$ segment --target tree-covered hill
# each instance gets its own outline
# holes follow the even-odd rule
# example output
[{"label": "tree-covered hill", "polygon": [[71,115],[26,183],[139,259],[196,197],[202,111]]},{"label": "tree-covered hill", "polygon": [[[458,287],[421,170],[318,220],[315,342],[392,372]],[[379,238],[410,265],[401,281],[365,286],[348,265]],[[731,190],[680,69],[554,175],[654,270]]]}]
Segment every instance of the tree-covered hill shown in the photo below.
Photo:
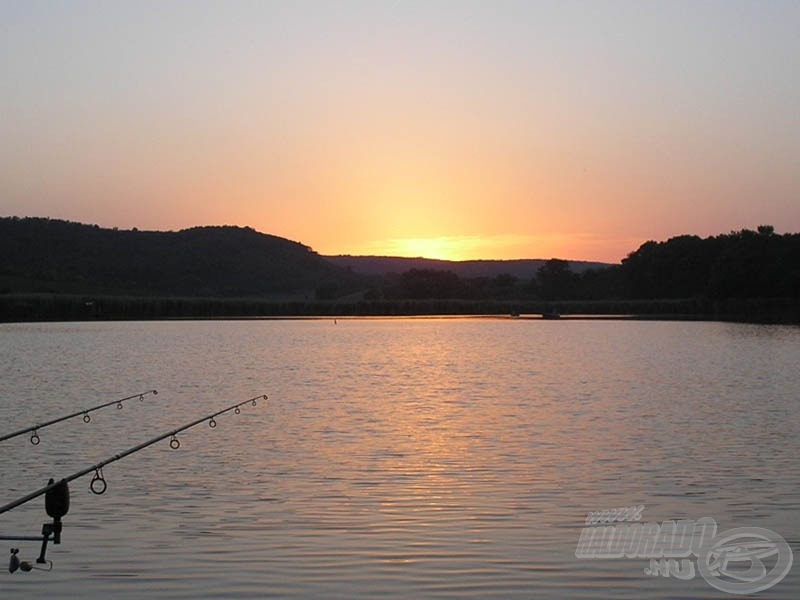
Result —
[{"label": "tree-covered hill", "polygon": [[217,297],[307,294],[323,289],[344,292],[357,283],[357,278],[343,269],[336,267],[302,244],[246,228],[226,226],[193,228],[176,232],[164,232],[106,229],[97,226],[44,218],[0,218],[0,292],[49,292],[58,293],[211,296]]},{"label": "tree-covered hill", "polygon": [[622,261],[621,271],[628,288],[627,297],[638,299],[705,297],[717,299],[730,298],[800,298],[800,234],[777,234],[772,226],[762,225],[756,231],[745,229],[703,239],[697,236],[685,235],[672,238],[664,242],[648,241]]}]

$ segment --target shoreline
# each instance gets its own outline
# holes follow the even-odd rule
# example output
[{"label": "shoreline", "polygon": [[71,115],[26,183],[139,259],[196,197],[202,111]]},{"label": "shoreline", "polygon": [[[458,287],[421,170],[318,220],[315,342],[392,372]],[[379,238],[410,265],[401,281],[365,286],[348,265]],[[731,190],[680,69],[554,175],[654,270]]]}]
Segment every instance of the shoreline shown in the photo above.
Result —
[{"label": "shoreline", "polygon": [[[670,320],[727,321],[768,324],[800,324],[800,302],[790,298],[766,298],[711,300],[703,298],[648,300],[580,300],[558,301],[523,300],[387,300],[329,301],[294,299],[115,296],[100,296],[53,294],[0,294],[0,322],[112,321],[212,319],[224,320],[321,318],[328,319],[405,317],[430,318],[452,317],[471,318],[500,318],[529,321],[534,320]],[[558,312],[559,318],[543,318],[544,313]]]}]

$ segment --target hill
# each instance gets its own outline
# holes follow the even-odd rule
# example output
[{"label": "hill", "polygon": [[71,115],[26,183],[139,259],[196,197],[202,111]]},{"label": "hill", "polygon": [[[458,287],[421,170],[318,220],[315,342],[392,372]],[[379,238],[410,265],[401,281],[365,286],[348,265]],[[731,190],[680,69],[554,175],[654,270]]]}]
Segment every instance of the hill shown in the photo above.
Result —
[{"label": "hill", "polygon": [[9,293],[39,292],[93,294],[118,294],[235,297],[274,295],[307,295],[326,289],[331,296],[360,285],[358,277],[332,264],[302,244],[246,228],[227,226],[194,228],[173,232],[104,229],[97,226],[52,219],[11,217],[0,219],[0,292]]},{"label": "hill", "polygon": [[705,297],[718,299],[729,298],[798,298],[800,294],[800,234],[777,234],[771,225],[760,225],[756,231],[745,229],[703,239],[693,235],[681,235],[662,242],[648,241],[622,261],[621,268],[628,286],[628,297],[635,299]]},{"label": "hill", "polygon": [[[350,269],[355,273],[374,276],[403,273],[413,269],[422,270],[449,271],[462,278],[496,277],[500,275],[510,275],[521,280],[530,280],[547,261],[542,259],[452,261],[421,258],[337,255],[324,257],[337,266]],[[611,265],[599,262],[577,261],[569,261],[572,272],[582,273],[590,269],[606,268]]]}]

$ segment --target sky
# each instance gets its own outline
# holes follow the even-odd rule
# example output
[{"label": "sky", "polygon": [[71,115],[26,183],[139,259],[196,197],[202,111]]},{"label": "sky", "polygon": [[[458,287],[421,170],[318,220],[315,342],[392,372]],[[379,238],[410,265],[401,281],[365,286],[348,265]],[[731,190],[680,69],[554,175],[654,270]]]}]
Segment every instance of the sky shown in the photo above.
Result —
[{"label": "sky", "polygon": [[618,262],[642,243],[688,233],[707,236],[770,223],[779,233],[800,231],[800,1],[656,1],[371,1],[76,1],[0,0],[0,216],[43,216],[124,229],[177,230],[200,225],[238,225],[301,242],[322,254],[421,256],[454,260],[545,258]]}]

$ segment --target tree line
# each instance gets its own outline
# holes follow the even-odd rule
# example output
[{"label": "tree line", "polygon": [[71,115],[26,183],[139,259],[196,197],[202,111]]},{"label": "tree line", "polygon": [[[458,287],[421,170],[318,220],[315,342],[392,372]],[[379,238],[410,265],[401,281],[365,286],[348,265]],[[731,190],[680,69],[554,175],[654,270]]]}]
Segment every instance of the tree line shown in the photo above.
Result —
[{"label": "tree line", "polygon": [[[332,302],[347,307],[360,306],[366,311],[393,310],[413,311],[413,304],[429,300],[453,300],[446,310],[479,310],[474,303],[483,302],[487,306],[539,306],[539,302],[611,302],[623,307],[622,302],[691,299],[695,308],[724,300],[763,298],[797,300],[800,296],[800,234],[778,234],[768,225],[705,238],[686,234],[661,242],[647,241],[616,265],[578,271],[568,261],[554,258],[544,262],[531,278],[506,274],[478,277],[459,276],[448,269],[413,268],[401,273],[366,276],[335,265],[300,243],[238,227],[201,227],[175,232],[120,231],[53,219],[0,217],[0,295],[39,294],[85,296],[88,303],[93,297],[210,298],[251,298],[259,303],[246,305],[246,313],[263,312],[263,302],[302,301],[305,312]],[[203,302],[163,304],[193,313],[202,311]],[[78,300],[76,311],[90,314]],[[236,303],[226,303],[224,311],[234,310]]]}]

